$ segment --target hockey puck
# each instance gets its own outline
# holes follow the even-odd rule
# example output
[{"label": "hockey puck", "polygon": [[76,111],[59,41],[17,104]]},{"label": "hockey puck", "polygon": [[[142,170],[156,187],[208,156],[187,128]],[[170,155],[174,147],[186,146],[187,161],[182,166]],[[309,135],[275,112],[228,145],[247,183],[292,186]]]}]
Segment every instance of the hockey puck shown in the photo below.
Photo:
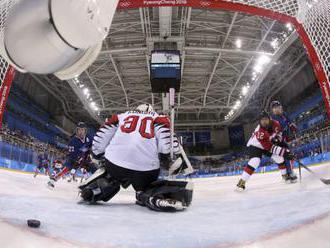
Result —
[{"label": "hockey puck", "polygon": [[38,220],[31,219],[27,220],[27,225],[32,228],[39,228],[41,224],[42,223]]}]

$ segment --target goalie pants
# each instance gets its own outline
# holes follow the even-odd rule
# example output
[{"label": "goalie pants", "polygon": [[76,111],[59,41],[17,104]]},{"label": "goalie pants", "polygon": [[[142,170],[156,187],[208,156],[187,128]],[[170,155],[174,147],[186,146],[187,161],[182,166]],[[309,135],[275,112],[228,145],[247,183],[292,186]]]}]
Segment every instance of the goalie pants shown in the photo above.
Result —
[{"label": "goalie pants", "polygon": [[126,188],[130,185],[132,185],[135,191],[142,191],[146,190],[151,183],[155,182],[158,178],[160,173],[160,169],[153,170],[149,171],[139,171],[127,169],[114,164],[111,162],[107,160],[105,163],[106,169],[108,173],[114,179],[120,182],[123,187]]},{"label": "goalie pants", "polygon": [[131,184],[136,192],[137,205],[145,206],[152,210],[159,211],[174,212],[183,210],[190,205],[192,199],[193,189],[192,184],[184,181],[158,181],[160,169],[148,171],[137,171],[124,168],[114,164],[107,160],[104,164],[103,172],[97,173],[93,179],[85,185],[80,185],[81,193],[81,197],[88,202],[96,202],[101,200],[107,202],[117,194],[120,190],[120,186],[126,188]]}]

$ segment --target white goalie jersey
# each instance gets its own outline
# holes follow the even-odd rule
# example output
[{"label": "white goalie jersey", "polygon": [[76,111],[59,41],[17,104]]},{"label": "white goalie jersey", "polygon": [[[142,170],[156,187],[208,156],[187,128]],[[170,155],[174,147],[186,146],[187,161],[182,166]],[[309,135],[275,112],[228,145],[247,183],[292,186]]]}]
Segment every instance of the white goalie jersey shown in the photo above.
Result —
[{"label": "white goalie jersey", "polygon": [[[122,114],[114,115],[109,119],[107,119],[105,123],[95,135],[93,143],[92,150],[95,155],[99,155],[105,153],[104,155],[107,160],[121,167],[138,171],[146,171],[158,169],[160,165],[158,153],[169,154],[171,145],[170,130],[170,122],[167,117],[158,115],[156,112],[129,111]],[[177,139],[175,137],[174,142],[174,153],[180,153],[180,147]]]}]

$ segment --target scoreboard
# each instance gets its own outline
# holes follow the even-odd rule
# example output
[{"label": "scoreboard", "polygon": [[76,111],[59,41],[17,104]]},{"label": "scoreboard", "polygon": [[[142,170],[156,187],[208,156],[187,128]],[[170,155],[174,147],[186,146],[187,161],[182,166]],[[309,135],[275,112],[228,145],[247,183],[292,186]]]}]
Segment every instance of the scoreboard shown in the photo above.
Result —
[{"label": "scoreboard", "polygon": [[175,88],[176,92],[180,92],[181,74],[181,64],[180,51],[176,50],[155,50],[157,51],[152,51],[150,65],[150,79],[153,93],[157,93],[168,92],[170,88]]}]

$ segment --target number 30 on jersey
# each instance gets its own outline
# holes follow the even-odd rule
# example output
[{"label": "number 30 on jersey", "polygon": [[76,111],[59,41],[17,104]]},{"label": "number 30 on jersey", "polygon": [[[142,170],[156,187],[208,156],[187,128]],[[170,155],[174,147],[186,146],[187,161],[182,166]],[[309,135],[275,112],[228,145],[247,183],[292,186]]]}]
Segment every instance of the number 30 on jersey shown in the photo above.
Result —
[{"label": "number 30 on jersey", "polygon": [[[139,121],[140,117],[141,116],[137,116],[131,115],[133,116],[129,116],[124,119],[124,123],[120,128],[122,132],[127,133],[131,133],[135,131],[138,128],[139,130],[140,135],[145,138],[150,139],[155,137],[154,131],[153,118],[151,117],[145,117],[141,120],[140,124]],[[139,124],[139,127],[138,126],[138,122]]]}]

